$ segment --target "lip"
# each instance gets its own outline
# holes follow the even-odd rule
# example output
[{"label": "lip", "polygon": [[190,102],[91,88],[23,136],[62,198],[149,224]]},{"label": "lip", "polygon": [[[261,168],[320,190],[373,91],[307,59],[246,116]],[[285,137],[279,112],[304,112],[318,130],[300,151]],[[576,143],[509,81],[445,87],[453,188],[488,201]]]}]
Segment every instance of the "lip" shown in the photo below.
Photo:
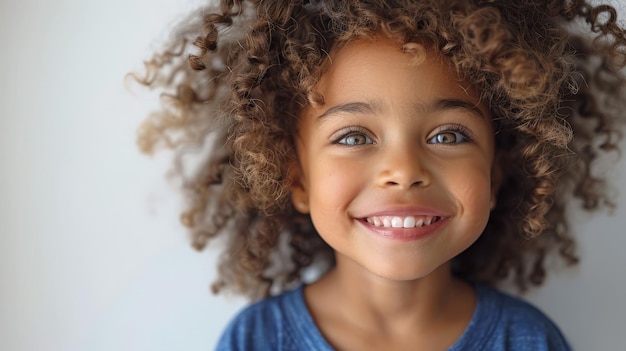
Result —
[{"label": "lip", "polygon": [[[409,207],[403,206],[398,207],[386,207],[361,216],[355,217],[355,219],[371,232],[386,239],[401,241],[412,241],[425,238],[433,234],[446,225],[451,216],[447,212],[429,207],[413,206]],[[366,221],[366,219],[372,217],[383,217],[386,216],[435,216],[440,217],[439,221],[425,226],[408,228],[380,227]]]},{"label": "lip", "polygon": [[359,214],[353,217],[364,219],[370,217],[395,216],[429,216],[450,217],[450,214],[444,211],[430,207],[418,206],[387,206],[382,209],[378,209],[374,211],[369,212],[363,211],[363,214]]},{"label": "lip", "polygon": [[378,227],[366,221],[365,218],[357,219],[357,221],[374,234],[382,237],[388,239],[400,241],[413,241],[423,239],[434,234],[441,228],[446,225],[450,217],[441,217],[440,220],[432,224],[420,227],[406,228]]}]

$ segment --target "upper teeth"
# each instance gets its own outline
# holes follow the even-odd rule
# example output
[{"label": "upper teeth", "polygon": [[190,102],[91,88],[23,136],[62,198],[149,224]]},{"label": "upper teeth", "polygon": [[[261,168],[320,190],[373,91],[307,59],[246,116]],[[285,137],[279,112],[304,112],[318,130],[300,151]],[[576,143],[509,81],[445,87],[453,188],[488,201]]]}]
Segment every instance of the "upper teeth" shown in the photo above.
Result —
[{"label": "upper teeth", "polygon": [[441,217],[437,216],[409,216],[405,217],[395,216],[384,216],[380,217],[370,217],[366,218],[366,221],[378,227],[408,228],[419,227],[429,225],[441,219]]}]

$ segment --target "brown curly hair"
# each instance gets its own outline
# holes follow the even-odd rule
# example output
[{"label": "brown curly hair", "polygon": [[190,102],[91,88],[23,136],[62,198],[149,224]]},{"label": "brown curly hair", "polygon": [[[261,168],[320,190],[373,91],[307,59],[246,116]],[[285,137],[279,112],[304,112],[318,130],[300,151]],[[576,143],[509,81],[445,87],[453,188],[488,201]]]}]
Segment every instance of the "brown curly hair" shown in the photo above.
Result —
[{"label": "brown curly hair", "polygon": [[[616,10],[608,5],[593,6],[583,0],[520,0],[512,2],[481,0],[446,1],[430,0],[221,0],[219,7],[208,6],[193,13],[176,32],[165,50],[146,62],[146,75],[134,78],[151,87],[162,89],[163,109],[151,115],[140,128],[138,142],[146,154],[163,145],[176,150],[175,162],[182,177],[188,205],[181,220],[190,231],[194,248],[201,249],[212,239],[224,236],[226,248],[220,257],[218,281],[214,285],[215,292],[224,288],[256,298],[279,292],[306,279],[309,267],[334,264],[333,252],[319,237],[308,216],[297,213],[289,198],[288,165],[295,159],[294,136],[299,115],[304,105],[323,103],[313,88],[322,74],[329,52],[363,36],[384,35],[403,44],[424,40],[453,65],[462,77],[473,83],[489,106],[494,119],[496,145],[504,173],[495,208],[479,241],[453,260],[453,272],[463,278],[493,284],[512,276],[518,288],[541,284],[545,276],[545,257],[554,251],[569,264],[576,263],[575,245],[566,221],[566,205],[578,197],[586,211],[611,204],[604,179],[591,171],[598,154],[617,149],[625,81],[622,68],[626,65],[626,32],[617,22]],[[206,144],[190,175],[184,156]],[[192,43],[194,52],[186,55]]]}]

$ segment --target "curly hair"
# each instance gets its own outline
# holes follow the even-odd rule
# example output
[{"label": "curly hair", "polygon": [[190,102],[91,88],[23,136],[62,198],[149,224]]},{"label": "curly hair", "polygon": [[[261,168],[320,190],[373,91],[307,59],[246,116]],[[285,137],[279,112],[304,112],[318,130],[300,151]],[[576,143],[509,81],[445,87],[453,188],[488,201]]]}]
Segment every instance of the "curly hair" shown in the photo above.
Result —
[{"label": "curly hair", "polygon": [[[194,12],[176,32],[164,50],[145,63],[146,75],[135,78],[145,85],[163,90],[163,108],[149,116],[139,130],[138,142],[143,152],[150,153],[162,145],[173,149],[188,203],[180,219],[190,232],[193,246],[200,250],[211,240],[224,236],[225,249],[220,257],[218,279],[213,286],[215,293],[225,288],[254,299],[278,292],[306,280],[309,267],[334,264],[333,250],[320,239],[308,216],[296,212],[289,198],[288,166],[295,158],[294,137],[299,116],[303,106],[324,103],[314,87],[322,74],[331,49],[337,49],[358,38],[383,35],[404,44],[425,40],[480,92],[492,112],[498,160],[503,166],[503,183],[497,195],[497,204],[481,237],[471,247],[453,260],[453,272],[458,276],[492,285],[509,278],[522,290],[530,285],[540,285],[545,277],[545,260],[552,252],[570,264],[577,263],[575,244],[566,220],[566,205],[579,202],[586,211],[612,205],[604,178],[591,171],[598,155],[617,149],[624,98],[623,68],[626,64],[626,32],[617,22],[616,10],[608,5],[593,5],[583,0],[520,0],[512,2],[481,0],[446,1],[424,0],[222,0],[218,8],[209,5]],[[183,166],[183,157],[201,145],[207,145],[190,175]]]}]

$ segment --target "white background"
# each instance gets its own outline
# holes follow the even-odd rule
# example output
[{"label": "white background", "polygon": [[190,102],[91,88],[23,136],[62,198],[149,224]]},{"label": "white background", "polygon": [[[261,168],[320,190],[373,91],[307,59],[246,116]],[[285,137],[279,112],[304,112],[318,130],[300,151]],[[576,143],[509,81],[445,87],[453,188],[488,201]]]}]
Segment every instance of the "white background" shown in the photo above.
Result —
[{"label": "white background", "polygon": [[[151,158],[140,155],[135,146],[135,130],[145,115],[158,104],[157,97],[137,89],[126,90],[123,79],[126,72],[141,70],[141,63],[166,37],[170,27],[201,0],[118,0],[100,1],[60,0],[47,2],[32,0],[0,2],[0,251],[0,350],[14,351],[141,350],[212,350],[223,326],[244,303],[240,299],[211,296],[208,286],[214,277],[215,250],[197,254],[188,245],[185,232],[178,223],[180,198],[165,180],[170,155],[164,154]],[[577,350],[617,350],[626,346],[626,253],[626,181],[626,159],[612,171],[616,184],[622,185],[619,207],[613,215],[602,214],[594,217],[578,212],[572,214],[583,260],[581,267],[552,274],[546,286],[525,296],[555,319]]]}]

